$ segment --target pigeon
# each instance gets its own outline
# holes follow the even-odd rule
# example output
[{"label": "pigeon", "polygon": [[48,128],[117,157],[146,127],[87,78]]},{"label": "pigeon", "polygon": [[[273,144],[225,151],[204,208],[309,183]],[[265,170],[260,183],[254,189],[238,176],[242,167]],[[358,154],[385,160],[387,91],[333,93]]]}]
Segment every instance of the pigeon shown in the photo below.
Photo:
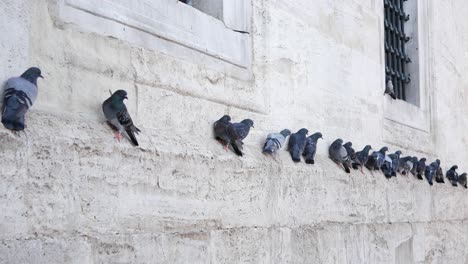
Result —
[{"label": "pigeon", "polygon": [[381,170],[382,170],[386,178],[388,179],[392,177],[393,170],[392,166],[393,162],[391,158],[388,155],[384,157],[383,165],[381,166]]},{"label": "pigeon", "polygon": [[410,171],[412,175],[416,176],[417,174],[418,158],[416,157],[412,157],[412,167]]},{"label": "pigeon", "polygon": [[25,114],[35,101],[38,93],[37,80],[39,78],[43,78],[40,68],[35,67],[31,67],[24,72],[20,77],[13,77],[7,80],[4,93],[4,101],[2,111],[2,119],[1,121],[6,128],[11,130],[18,131],[24,130],[25,126]]},{"label": "pigeon", "polygon": [[139,134],[140,130],[134,125],[129,113],[123,101],[127,99],[127,92],[123,90],[117,90],[107,99],[103,102],[102,106],[103,112],[109,124],[111,124],[117,131],[115,135],[115,138],[120,141],[122,133],[125,129],[131,141],[135,146],[139,145],[134,133]]},{"label": "pigeon", "polygon": [[268,134],[263,147],[263,153],[267,153],[272,154],[276,152],[280,149],[281,149],[286,139],[291,133],[292,132],[288,129],[284,129],[279,133],[272,133]]},{"label": "pigeon", "polygon": [[461,173],[463,174],[459,175],[459,177],[458,181],[463,187],[468,188],[467,183],[467,173]]},{"label": "pigeon", "polygon": [[388,150],[388,148],[387,147],[383,147],[378,151],[374,151],[369,157],[367,162],[365,166],[370,170],[380,170],[384,163],[386,155],[386,153]]},{"label": "pigeon", "polygon": [[317,132],[307,138],[306,144],[303,153],[303,155],[307,164],[314,164],[314,158],[316,153],[317,143],[317,142],[319,138],[323,138],[321,133],[319,132]]},{"label": "pigeon", "polygon": [[453,165],[447,172],[446,175],[447,179],[451,182],[452,186],[457,187],[457,182],[459,182],[459,176],[457,172],[455,171],[459,168],[458,167],[457,165]]},{"label": "pigeon", "polygon": [[242,142],[236,130],[231,122],[231,118],[229,115],[225,115],[214,123],[214,130],[215,138],[223,144],[225,150],[227,151],[229,144],[233,148],[234,152],[239,156],[243,156],[242,150]]},{"label": "pigeon", "polygon": [[426,158],[421,158],[418,162],[417,164],[416,175],[418,179],[423,180],[422,174],[423,175],[426,169],[426,163],[425,165]]},{"label": "pigeon", "polygon": [[399,162],[398,171],[399,172],[403,175],[407,175],[411,170],[413,167],[413,157],[409,156],[401,158],[400,158]]},{"label": "pigeon", "polygon": [[254,128],[254,122],[250,119],[245,119],[238,123],[234,123],[232,124],[234,128],[239,136],[241,140],[245,139],[248,135],[251,127]]},{"label": "pigeon", "polygon": [[291,157],[294,162],[300,162],[300,157],[304,150],[307,140],[306,135],[308,134],[308,130],[306,128],[302,128],[296,133],[291,134],[288,144],[288,149],[290,153]]},{"label": "pigeon", "polygon": [[344,149],[345,148],[349,158],[347,162],[348,162],[348,167],[352,167],[354,168],[352,169],[357,169],[357,167],[353,167],[353,163],[356,159],[356,153],[354,149],[352,147],[352,142],[348,142],[344,144],[343,145]]},{"label": "pigeon", "polygon": [[227,151],[229,139],[227,133],[228,127],[232,124],[230,123],[231,119],[232,118],[228,115],[223,115],[219,120],[214,123],[214,129],[215,139],[219,141],[224,147]]},{"label": "pigeon", "polygon": [[387,94],[389,94],[393,99],[397,99],[396,98],[393,85],[392,80],[387,75],[386,79],[386,83],[384,95]]},{"label": "pigeon", "polygon": [[361,169],[361,173],[362,171],[362,167],[367,164],[367,163],[369,159],[369,151],[373,148],[369,145],[366,145],[363,150],[356,153],[356,158],[353,163],[353,168],[357,169],[360,165]]},{"label": "pigeon", "polygon": [[396,176],[396,174],[399,167],[400,161],[400,159],[401,151],[397,151],[393,154],[389,154],[388,156],[391,160],[392,161],[391,166],[391,176],[397,177]]},{"label": "pigeon", "polygon": [[425,176],[428,181],[429,184],[432,185],[433,185],[433,180],[435,176],[440,165],[440,160],[437,159],[436,161],[432,163],[428,166],[426,166],[425,171]]},{"label": "pigeon", "polygon": [[436,172],[435,179],[437,183],[445,183],[444,180],[444,176],[441,166],[439,166]]},{"label": "pigeon", "polygon": [[329,150],[329,156],[333,161],[339,165],[343,166],[346,173],[350,173],[349,164],[350,157],[349,156],[345,148],[342,144],[343,144],[343,140],[341,139],[337,139],[330,145]]}]

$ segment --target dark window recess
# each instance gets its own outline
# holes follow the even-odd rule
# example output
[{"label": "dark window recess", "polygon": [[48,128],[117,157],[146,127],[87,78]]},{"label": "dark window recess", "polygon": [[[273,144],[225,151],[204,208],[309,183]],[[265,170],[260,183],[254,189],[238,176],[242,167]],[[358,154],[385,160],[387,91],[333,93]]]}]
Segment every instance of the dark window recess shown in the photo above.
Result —
[{"label": "dark window recess", "polygon": [[192,5],[192,0],[179,0],[179,1],[189,5]]},{"label": "dark window recess", "polygon": [[392,80],[396,97],[399,99],[406,100],[405,91],[407,85],[410,81],[410,77],[407,73],[407,69],[406,64],[412,62],[405,52],[405,45],[410,39],[405,33],[405,24],[409,19],[409,15],[405,14],[403,7],[403,2],[407,0],[384,0],[385,12],[384,16],[385,18],[384,25],[385,23],[385,68],[386,76]]}]

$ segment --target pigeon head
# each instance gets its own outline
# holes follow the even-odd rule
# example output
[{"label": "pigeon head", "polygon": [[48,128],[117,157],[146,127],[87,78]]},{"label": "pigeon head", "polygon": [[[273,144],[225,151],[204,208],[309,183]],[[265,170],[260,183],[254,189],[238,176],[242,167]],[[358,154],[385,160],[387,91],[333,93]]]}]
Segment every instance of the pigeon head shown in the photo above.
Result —
[{"label": "pigeon head", "polygon": [[324,139],[323,138],[323,137],[321,133],[319,132],[317,132],[315,133],[310,136],[309,137],[314,140],[318,140],[320,138]]},{"label": "pigeon head", "polygon": [[250,119],[245,119],[241,121],[241,123],[248,126],[249,127],[255,128],[254,127],[254,122]]},{"label": "pigeon head", "polygon": [[403,153],[401,151],[397,151],[396,150],[395,155],[399,156]]},{"label": "pigeon head", "polygon": [[426,160],[426,158],[422,158],[421,157],[420,162],[425,162]]},{"label": "pigeon head", "polygon": [[343,145],[343,146],[347,147],[351,147],[352,146],[352,142],[348,142]]},{"label": "pigeon head", "polygon": [[435,159],[437,160],[435,161],[439,166],[440,164],[441,163],[439,159]]},{"label": "pigeon head", "polygon": [[418,158],[414,156],[413,158],[412,156],[412,159],[413,163],[417,163],[418,162]]},{"label": "pigeon head", "polygon": [[383,154],[384,154],[388,151],[388,147],[383,147],[378,151]]},{"label": "pigeon head", "polygon": [[459,166],[455,165],[451,167],[450,170],[454,170],[454,171],[458,169],[458,167]]},{"label": "pigeon head", "polygon": [[306,128],[302,128],[296,133],[301,134],[307,135],[308,134],[308,130]]},{"label": "pigeon head", "polygon": [[283,130],[279,133],[285,137],[289,136],[291,133],[292,132],[288,129],[285,129]]},{"label": "pigeon head", "polygon": [[363,151],[367,153],[373,148],[369,145],[366,145],[363,150]]},{"label": "pigeon head", "polygon": [[123,101],[124,99],[128,99],[127,94],[128,93],[124,90],[117,90],[117,91],[113,93],[112,97],[120,101]]},{"label": "pigeon head", "polygon": [[334,141],[338,143],[341,145],[343,144],[343,140],[340,138],[339,138]]},{"label": "pigeon head", "polygon": [[231,121],[231,117],[228,115],[223,115],[225,116],[221,117],[220,121],[225,122],[230,122]]},{"label": "pigeon head", "polygon": [[36,85],[37,84],[37,80],[39,77],[42,78],[44,77],[41,75],[41,71],[39,68],[35,67],[32,67],[28,69],[20,76],[23,78]]}]

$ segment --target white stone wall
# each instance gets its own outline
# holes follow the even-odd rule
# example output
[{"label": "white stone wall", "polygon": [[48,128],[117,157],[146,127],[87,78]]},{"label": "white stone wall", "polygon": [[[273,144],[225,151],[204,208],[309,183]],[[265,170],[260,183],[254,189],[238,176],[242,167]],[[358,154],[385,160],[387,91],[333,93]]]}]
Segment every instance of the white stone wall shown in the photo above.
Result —
[{"label": "white stone wall", "polygon": [[[463,1],[433,1],[418,13],[426,21],[420,41],[424,55],[419,61],[424,74],[421,107],[393,101],[383,96],[384,69],[383,42],[383,1],[253,1],[250,39],[251,65],[241,70],[215,63],[186,47],[182,50],[177,43],[139,45],[109,34],[88,31],[85,26],[66,21],[60,14],[61,0],[1,0],[0,81],[19,74],[30,65],[39,65],[47,79],[39,81],[40,93],[37,102],[28,115],[26,132],[16,134],[0,127],[0,263],[468,263],[467,190],[439,184],[430,187],[426,182],[403,176],[387,180],[379,173],[355,171],[348,176],[327,158],[328,145],[337,137],[353,141],[357,149],[368,143],[376,147],[388,145],[392,151],[399,149],[405,154],[441,158],[444,169],[457,162],[462,171],[468,169],[467,114],[467,85],[468,29],[465,25],[468,4]],[[260,150],[265,134],[287,128],[294,130],[304,127],[323,133],[325,139],[320,141],[316,165],[293,164],[285,150],[275,159],[261,155]],[[104,122],[100,105],[110,90],[125,89],[129,92],[128,108],[142,133],[138,138],[141,147],[133,148],[128,141],[116,142],[109,127]],[[226,153],[212,137],[212,123],[226,112],[237,121],[250,116],[256,123],[245,143],[245,158]]]}]

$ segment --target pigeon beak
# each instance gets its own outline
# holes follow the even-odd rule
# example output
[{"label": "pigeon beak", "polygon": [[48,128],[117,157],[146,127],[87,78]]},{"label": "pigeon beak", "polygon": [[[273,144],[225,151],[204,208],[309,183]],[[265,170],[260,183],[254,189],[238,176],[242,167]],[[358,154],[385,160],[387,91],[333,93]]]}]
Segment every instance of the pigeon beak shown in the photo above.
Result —
[{"label": "pigeon beak", "polygon": [[255,128],[253,125],[250,127]]},{"label": "pigeon beak", "polygon": [[41,75],[38,76],[43,79],[45,78]]},{"label": "pigeon beak", "polygon": [[123,98],[128,100],[128,97],[126,96]]}]

